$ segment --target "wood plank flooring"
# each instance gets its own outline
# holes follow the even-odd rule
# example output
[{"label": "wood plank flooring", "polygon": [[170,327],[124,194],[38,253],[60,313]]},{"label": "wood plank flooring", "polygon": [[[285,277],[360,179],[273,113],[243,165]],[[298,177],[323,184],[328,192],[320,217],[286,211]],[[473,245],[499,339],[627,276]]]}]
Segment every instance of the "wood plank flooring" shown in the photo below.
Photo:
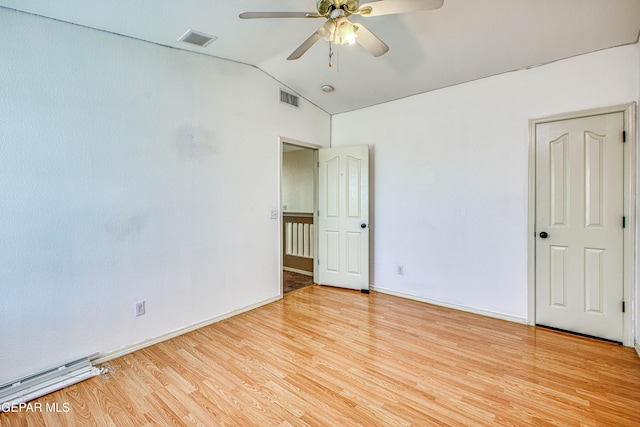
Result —
[{"label": "wood plank flooring", "polygon": [[585,426],[640,426],[640,359],[633,349],[448,309],[377,293],[368,294],[313,285],[287,294],[282,300],[112,361],[111,365],[120,367],[114,378],[105,381],[97,377],[39,399],[42,408],[56,402],[60,408],[68,407],[68,412],[37,411],[0,414],[1,426],[280,426],[494,426],[498,425]]}]

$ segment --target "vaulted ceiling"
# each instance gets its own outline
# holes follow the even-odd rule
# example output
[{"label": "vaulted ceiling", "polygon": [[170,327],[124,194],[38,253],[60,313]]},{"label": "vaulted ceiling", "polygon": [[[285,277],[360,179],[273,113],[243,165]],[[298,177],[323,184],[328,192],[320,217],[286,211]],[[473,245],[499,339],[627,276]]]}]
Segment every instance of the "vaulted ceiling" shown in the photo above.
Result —
[{"label": "vaulted ceiling", "polygon": [[[329,44],[321,39],[298,60],[287,60],[288,56],[323,23],[324,19],[239,19],[239,13],[247,11],[273,11],[316,12],[315,0],[72,0],[0,0],[1,6],[155,43],[248,64],[259,68],[302,96],[331,114],[348,111],[489,76],[517,70],[603,49],[637,42],[640,31],[640,0],[446,0],[440,9],[392,15],[348,18],[353,22],[360,22],[389,46],[389,52],[376,58],[359,45],[333,46],[332,64],[329,68]],[[177,41],[189,29],[216,36],[216,40],[204,48]],[[328,94],[320,89],[323,84],[331,84],[336,90]],[[389,3],[407,0],[383,0]]]}]

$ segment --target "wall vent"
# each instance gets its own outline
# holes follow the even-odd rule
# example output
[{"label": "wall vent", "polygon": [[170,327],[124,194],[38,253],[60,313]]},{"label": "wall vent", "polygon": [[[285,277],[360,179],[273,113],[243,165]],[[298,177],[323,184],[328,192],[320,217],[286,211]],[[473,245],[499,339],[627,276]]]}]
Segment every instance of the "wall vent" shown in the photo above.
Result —
[{"label": "wall vent", "polygon": [[213,36],[200,32],[189,29],[177,41],[188,43],[202,47],[208,46],[209,44],[217,39],[217,37]]},{"label": "wall vent", "polygon": [[299,108],[299,97],[293,94],[280,89],[280,103],[286,104],[296,108]]}]

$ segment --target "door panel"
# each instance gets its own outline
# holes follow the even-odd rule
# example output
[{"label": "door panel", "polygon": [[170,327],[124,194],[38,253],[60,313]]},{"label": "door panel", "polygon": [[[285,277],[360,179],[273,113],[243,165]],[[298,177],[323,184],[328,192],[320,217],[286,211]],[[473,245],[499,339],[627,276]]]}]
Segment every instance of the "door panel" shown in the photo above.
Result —
[{"label": "door panel", "polygon": [[550,285],[550,305],[557,307],[566,307],[567,285],[567,247],[555,246],[550,246]]},{"label": "door panel", "polygon": [[326,191],[323,195],[325,200],[325,214],[327,218],[338,219],[340,215],[339,209],[340,205],[340,169],[339,171],[340,163],[340,157],[334,157],[325,162],[324,166],[326,167],[325,186]]},{"label": "door panel", "polygon": [[556,226],[561,226],[567,224],[567,219],[566,214],[568,210],[568,190],[567,186],[569,181],[567,161],[568,159],[568,136],[566,134],[555,140],[550,142],[550,157],[549,161],[550,183],[551,192],[550,199],[551,225]]},{"label": "door panel", "polygon": [[[323,234],[325,237],[326,247],[324,263],[326,271],[330,273],[339,274],[340,262],[339,258],[340,254],[340,244],[339,246],[340,237],[339,232],[332,230],[326,230]],[[322,256],[320,259],[322,260]]]},{"label": "door panel", "polygon": [[[536,323],[622,342],[623,324],[622,304],[623,298],[623,234],[622,221],[624,209],[623,166],[624,157],[622,134],[624,122],[622,112],[567,120],[536,124]],[[549,233],[547,238],[540,237],[542,232]]]},{"label": "door panel", "polygon": [[603,308],[602,304],[605,290],[603,274],[604,272],[604,250],[600,249],[585,248],[585,310],[589,312],[603,314]]},{"label": "door panel", "polygon": [[361,207],[362,199],[360,196],[360,190],[362,185],[361,180],[362,173],[361,160],[350,156],[346,156],[348,181],[346,190],[348,195],[347,202],[348,209],[347,214],[348,218],[357,220],[361,218]]},{"label": "door panel", "polygon": [[362,232],[346,232],[346,243],[347,247],[346,249],[347,259],[346,263],[347,267],[347,274],[353,274],[358,275],[362,274],[361,252],[362,242]]},{"label": "door panel", "polygon": [[601,218],[604,212],[603,201],[604,203],[603,193],[604,175],[603,171],[604,145],[605,140],[603,136],[595,134],[591,132],[585,132],[585,223],[587,227],[598,227],[602,226]]},{"label": "door panel", "polygon": [[318,283],[354,289],[369,289],[369,240],[368,181],[368,145],[325,149],[319,150],[318,198],[319,202],[318,217]]}]

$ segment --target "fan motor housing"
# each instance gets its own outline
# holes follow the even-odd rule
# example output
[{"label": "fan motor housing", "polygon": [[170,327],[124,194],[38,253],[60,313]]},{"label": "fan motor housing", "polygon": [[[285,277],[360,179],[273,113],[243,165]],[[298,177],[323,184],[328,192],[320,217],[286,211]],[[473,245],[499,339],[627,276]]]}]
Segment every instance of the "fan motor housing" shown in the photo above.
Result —
[{"label": "fan motor housing", "polygon": [[329,14],[333,9],[337,9],[341,8],[345,10],[350,12],[354,12],[358,9],[359,5],[359,0],[316,0],[317,9],[318,13],[323,16]]}]

